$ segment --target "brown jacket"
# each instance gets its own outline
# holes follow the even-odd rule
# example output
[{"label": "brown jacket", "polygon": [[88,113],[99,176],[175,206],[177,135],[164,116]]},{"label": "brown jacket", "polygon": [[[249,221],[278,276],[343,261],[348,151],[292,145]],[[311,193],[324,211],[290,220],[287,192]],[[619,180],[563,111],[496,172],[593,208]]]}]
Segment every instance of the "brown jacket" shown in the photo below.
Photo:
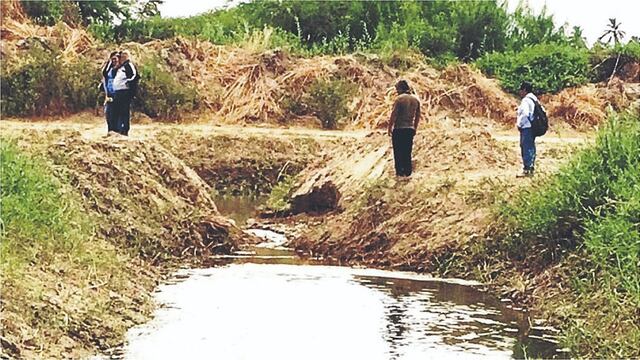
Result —
[{"label": "brown jacket", "polygon": [[420,100],[414,95],[405,93],[399,95],[395,100],[390,120],[390,129],[396,129],[407,128],[416,129],[420,118]]}]

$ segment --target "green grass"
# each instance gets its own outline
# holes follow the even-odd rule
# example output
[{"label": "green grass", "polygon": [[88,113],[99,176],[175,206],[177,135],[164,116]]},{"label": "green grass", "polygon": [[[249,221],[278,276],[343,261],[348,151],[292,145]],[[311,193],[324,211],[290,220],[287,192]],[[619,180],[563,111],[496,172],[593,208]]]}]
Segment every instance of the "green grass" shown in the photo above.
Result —
[{"label": "green grass", "polygon": [[[126,312],[131,319],[136,313],[129,303],[143,297],[136,286],[147,281],[145,276],[131,277],[127,256],[117,253],[114,246],[95,236],[95,225],[93,216],[85,211],[80,197],[73,188],[65,184],[65,176],[57,172],[44,159],[23,151],[15,141],[0,137],[0,181],[1,185],[0,208],[0,272],[2,276],[2,327],[10,329],[2,340],[15,345],[24,352],[19,357],[30,358],[50,358],[61,353],[55,344],[62,336],[73,336],[74,348],[90,352],[94,350],[96,337],[102,336],[98,341],[117,345],[129,325],[122,314]],[[128,305],[113,309],[111,296],[114,292],[122,294]],[[141,300],[135,306],[141,313],[148,313],[150,305]],[[83,339],[70,335],[74,330],[88,335]],[[97,335],[102,328],[108,329],[107,336]],[[8,356],[19,356],[8,349]],[[95,325],[88,325],[87,321],[94,321]]]},{"label": "green grass", "polygon": [[575,298],[566,308],[566,342],[579,356],[622,357],[637,356],[640,348],[640,315],[637,311],[640,305],[640,116],[636,110],[620,114],[612,114],[607,123],[598,133],[595,145],[580,152],[559,173],[520,192],[512,202],[503,204],[500,210],[501,219],[508,229],[499,246],[511,257],[527,262],[531,266],[541,268],[557,263],[571,255],[578,254],[581,260],[572,267],[570,277]]},{"label": "green grass", "polygon": [[3,139],[0,143],[0,180],[2,185],[0,201],[2,232],[0,236],[0,261],[4,275],[34,263],[48,263],[59,255],[81,260],[84,256],[84,244],[93,233],[93,225],[84,213],[79,199],[63,187],[43,160],[23,154],[14,142]]},{"label": "green grass", "polygon": [[292,190],[295,184],[296,176],[286,176],[276,184],[272,189],[267,200],[265,205],[266,209],[278,212],[284,212],[289,210],[291,205],[290,202],[290,198]]}]

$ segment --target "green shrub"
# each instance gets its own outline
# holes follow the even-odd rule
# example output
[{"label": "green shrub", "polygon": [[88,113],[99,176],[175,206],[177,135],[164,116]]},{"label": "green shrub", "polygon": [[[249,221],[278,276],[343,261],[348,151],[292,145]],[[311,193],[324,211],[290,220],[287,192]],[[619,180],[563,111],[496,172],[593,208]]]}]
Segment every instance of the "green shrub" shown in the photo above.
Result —
[{"label": "green shrub", "polygon": [[612,115],[606,126],[599,132],[595,146],[584,150],[556,175],[532,188],[523,191],[513,204],[507,205],[501,210],[502,218],[511,225],[512,232],[508,246],[514,254],[524,254],[528,248],[539,247],[546,249],[536,253],[546,261],[550,261],[561,253],[563,249],[584,246],[594,262],[600,265],[608,273],[620,279],[624,289],[635,297],[636,302],[640,305],[640,289],[637,269],[640,251],[640,148],[640,116],[630,114]]},{"label": "green shrub", "polygon": [[199,101],[199,97],[195,88],[187,84],[181,83],[168,71],[163,68],[158,59],[149,59],[139,64],[139,70],[141,78],[136,97],[134,99],[134,108],[144,113],[150,117],[171,120],[177,120],[185,113],[197,109]]},{"label": "green shrub", "polygon": [[564,324],[564,341],[579,357],[594,358],[626,358],[636,356],[640,343],[640,278],[640,173],[640,113],[621,115],[613,114],[604,128],[598,134],[595,145],[582,151],[557,174],[522,191],[511,204],[504,205],[500,212],[506,234],[498,243],[498,250],[503,250],[513,258],[524,260],[534,269],[546,268],[559,263],[573,290],[567,300],[557,310],[559,315],[567,320]]},{"label": "green shrub", "polygon": [[79,199],[64,191],[63,187],[43,161],[23,154],[14,143],[3,138],[0,142],[0,178],[2,186],[0,194],[0,208],[2,209],[0,223],[2,227],[0,235],[0,260],[3,272],[17,270],[31,263],[40,263],[49,261],[58,254],[77,255],[82,249],[82,244],[92,235],[92,228],[83,211]]},{"label": "green shrub", "polygon": [[4,61],[2,65],[2,94],[1,107],[3,114],[23,116],[60,115],[77,112],[95,106],[98,95],[99,74],[95,66],[85,59],[81,59],[65,62],[57,51],[46,50],[40,47],[35,47],[26,55],[26,59],[18,68],[13,68]]},{"label": "green shrub", "polygon": [[587,82],[589,71],[588,52],[583,49],[577,49],[569,45],[553,44],[542,44],[526,47],[521,52],[490,53],[483,56],[474,64],[487,75],[498,78],[503,88],[512,93],[517,93],[521,82],[526,80],[532,82],[536,91],[542,93],[557,92],[564,88],[583,84]]},{"label": "green shrub", "polygon": [[273,187],[265,204],[265,209],[278,212],[284,212],[289,210],[291,205],[290,202],[290,197],[292,193],[295,183],[295,176],[286,176],[281,180]]},{"label": "green shrub", "polygon": [[323,128],[330,129],[336,129],[341,121],[349,116],[349,111],[348,104],[352,99],[356,92],[356,86],[352,83],[341,80],[325,80],[319,79],[313,82],[306,97],[305,102],[321,121]]}]

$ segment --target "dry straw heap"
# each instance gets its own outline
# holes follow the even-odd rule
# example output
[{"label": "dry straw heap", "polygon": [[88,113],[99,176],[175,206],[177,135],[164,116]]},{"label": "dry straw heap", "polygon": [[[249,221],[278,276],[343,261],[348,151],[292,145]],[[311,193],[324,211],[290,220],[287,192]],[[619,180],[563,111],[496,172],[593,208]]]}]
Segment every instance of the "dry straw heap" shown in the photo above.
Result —
[{"label": "dry straw heap", "polygon": [[[144,44],[128,43],[120,45],[133,53],[135,61],[141,64],[152,58],[160,58],[160,64],[182,83],[194,85],[200,95],[200,109],[207,114],[197,116],[214,122],[233,123],[253,123],[257,122],[299,124],[305,124],[305,120],[314,119],[314,113],[295,114],[285,106],[286,100],[302,101],[316,79],[345,81],[356,85],[357,90],[348,103],[349,115],[342,123],[348,128],[379,128],[385,126],[394,96],[394,84],[400,77],[409,80],[415,92],[421,99],[428,113],[447,112],[461,116],[467,115],[490,118],[499,123],[511,125],[518,99],[504,92],[495,80],[488,79],[469,65],[452,65],[441,71],[432,68],[418,57],[411,54],[406,55],[404,70],[395,66],[398,61],[384,62],[375,55],[363,54],[305,57],[292,55],[283,50],[267,50],[271,33],[267,29],[238,46],[222,46],[195,39],[178,38],[152,41]],[[36,26],[29,21],[15,1],[2,2],[2,59],[20,63],[20,52],[28,49],[31,42],[38,41],[46,47],[60,49],[65,62],[82,57],[90,59],[96,64],[96,82],[99,78],[98,68],[113,47],[94,40],[83,28],[73,28],[63,23],[49,27]],[[606,117],[606,108],[611,105],[615,110],[628,105],[627,86],[615,80],[606,86],[589,85],[579,88],[567,89],[556,95],[543,97],[543,102],[554,121],[564,121],[573,126],[596,125]]]}]

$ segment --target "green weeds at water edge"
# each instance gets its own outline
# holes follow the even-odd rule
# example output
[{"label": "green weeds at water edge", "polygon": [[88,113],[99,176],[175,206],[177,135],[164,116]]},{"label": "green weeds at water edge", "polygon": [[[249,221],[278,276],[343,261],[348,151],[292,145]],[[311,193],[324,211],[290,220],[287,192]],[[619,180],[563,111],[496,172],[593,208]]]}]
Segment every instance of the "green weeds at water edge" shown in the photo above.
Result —
[{"label": "green weeds at water edge", "polygon": [[518,194],[512,203],[503,205],[500,210],[501,219],[508,227],[507,234],[499,245],[510,257],[525,261],[534,267],[551,265],[573,253],[585,255],[572,270],[571,279],[576,298],[564,311],[568,320],[565,342],[580,355],[603,357],[627,357],[640,355],[640,315],[637,311],[640,306],[640,162],[640,117],[637,112],[629,112],[611,115],[608,122],[598,134],[595,145],[582,151],[555,176],[536,183]]},{"label": "green weeds at water edge", "polygon": [[290,202],[291,193],[295,184],[295,180],[296,180],[294,176],[286,176],[273,187],[265,205],[268,210],[279,212],[285,212],[289,210],[291,205]]}]

